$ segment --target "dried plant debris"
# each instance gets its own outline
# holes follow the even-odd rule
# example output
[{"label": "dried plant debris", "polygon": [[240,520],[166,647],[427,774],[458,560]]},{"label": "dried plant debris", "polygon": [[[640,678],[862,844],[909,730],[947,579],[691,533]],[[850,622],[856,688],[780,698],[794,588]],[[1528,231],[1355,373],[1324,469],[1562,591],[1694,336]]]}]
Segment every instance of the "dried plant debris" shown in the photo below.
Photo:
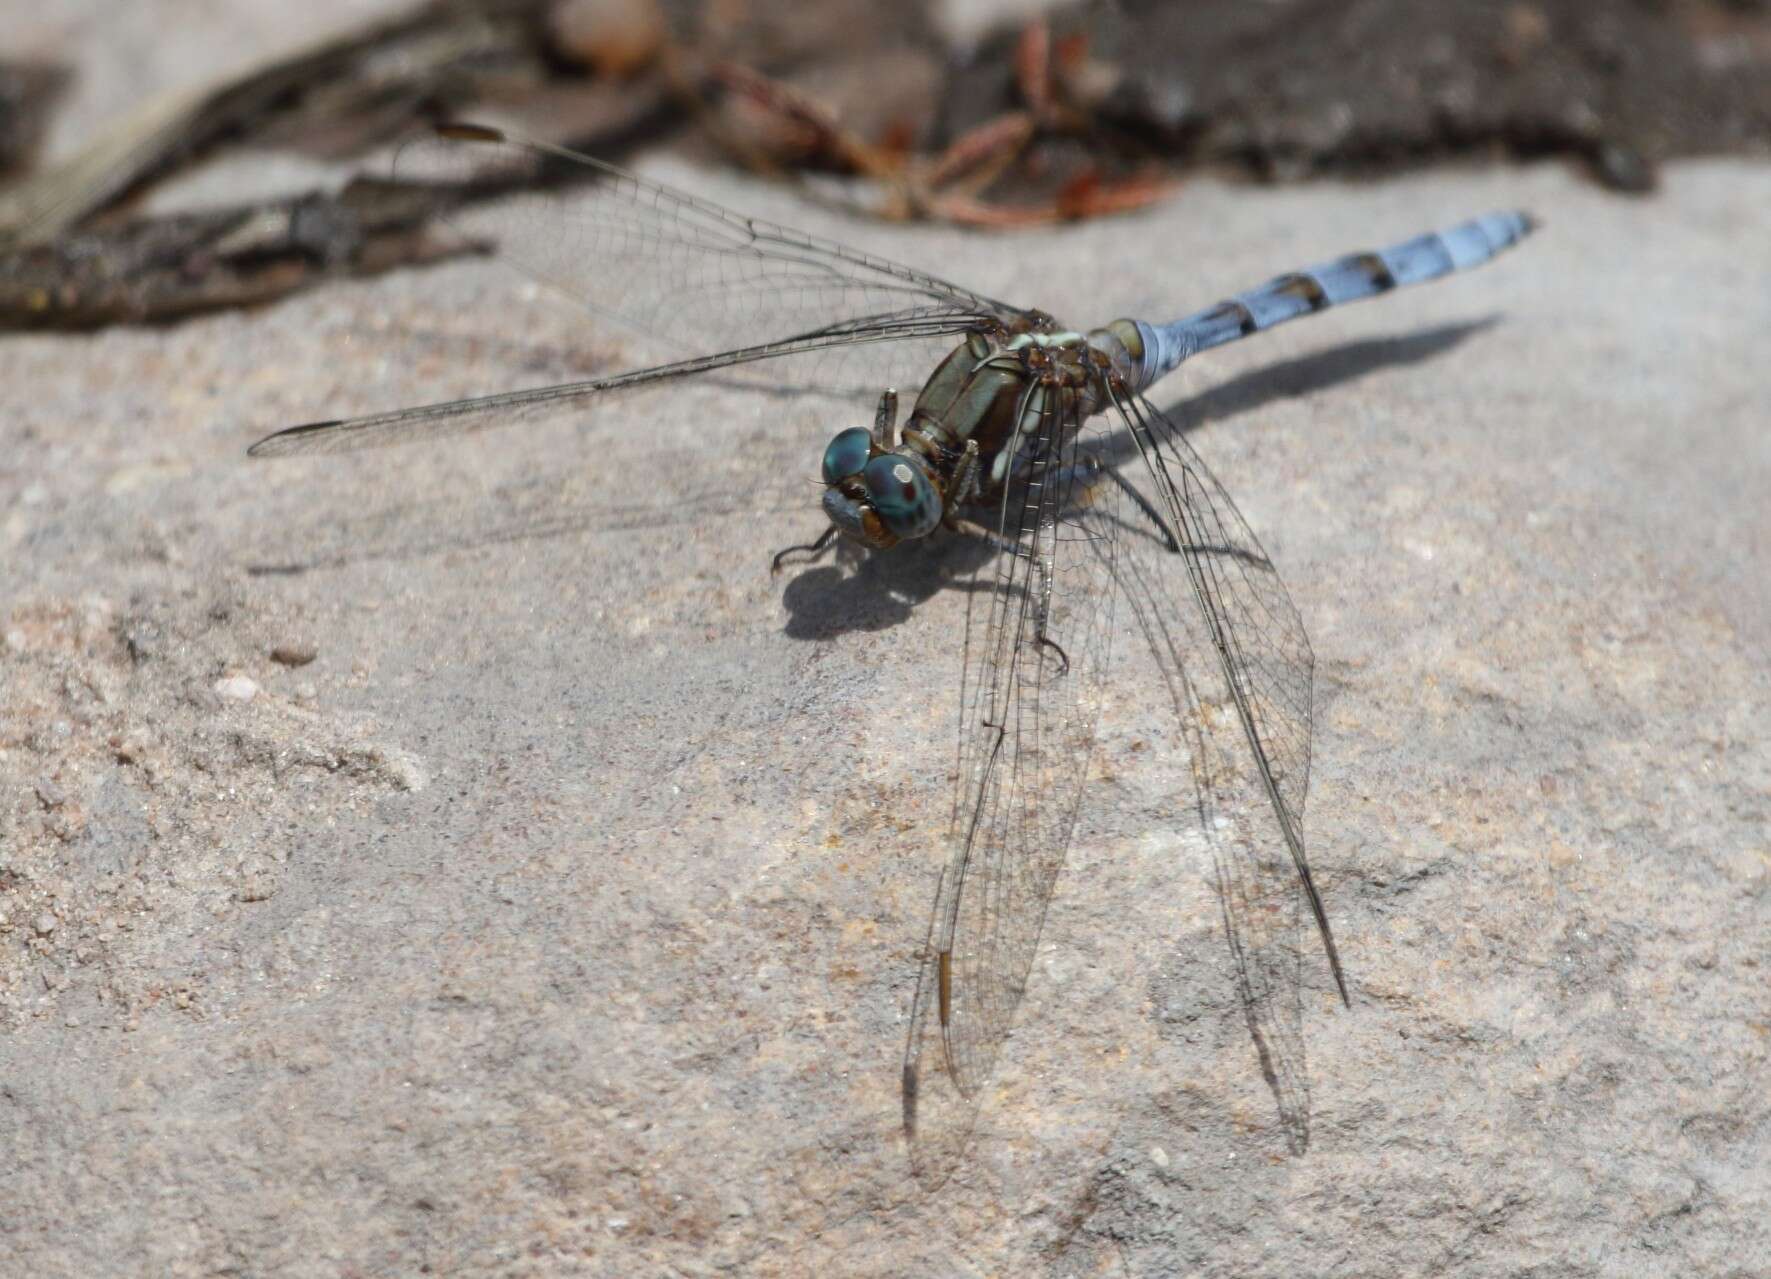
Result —
[{"label": "dried plant debris", "polygon": [[[536,22],[543,0],[436,0],[400,16],[323,38],[310,45],[147,104],[68,161],[0,193],[0,243],[44,243],[175,168],[222,145],[254,141],[296,146],[310,133],[335,152],[356,150],[397,133],[419,114],[473,98],[486,83],[539,66],[545,57]],[[336,137],[342,123],[347,140]]]},{"label": "dried plant debris", "polygon": [[[227,149],[286,147],[333,159],[359,157],[426,119],[485,111],[518,130],[606,155],[681,122],[760,172],[845,175],[845,196],[875,214],[1001,227],[1114,214],[1168,195],[1182,174],[1205,167],[1270,180],[1381,172],[1464,155],[1574,155],[1614,189],[1651,190],[1660,161],[1686,154],[1767,149],[1771,138],[1771,6],[1764,0],[1474,0],[1452,7],[1389,0],[1217,0],[1088,2],[962,45],[937,21],[933,0],[883,8],[858,0],[785,7],[744,0],[430,0],[401,15],[336,35],[149,105],[71,160],[0,191],[0,329],[161,319],[273,298],[327,275],[373,271],[435,255],[418,200],[367,182],[338,195],[303,192],[258,206],[121,223],[129,199],[198,158]],[[0,167],[28,152],[57,86],[55,73],[0,66]]]},{"label": "dried plant debris", "polygon": [[37,63],[0,62],[0,175],[25,167],[36,150],[48,121],[50,110],[69,78],[66,69]]},{"label": "dried plant debris", "polygon": [[[1037,19],[1013,35],[1007,77],[964,71],[948,75],[928,51],[907,45],[777,78],[730,59],[711,60],[698,87],[715,109],[703,118],[708,130],[751,167],[770,172],[825,170],[867,178],[879,194],[864,201],[872,212],[892,219],[929,218],[974,225],[1007,227],[1091,217],[1132,209],[1168,194],[1172,187],[1151,145],[1102,126],[1096,108],[1118,80],[1115,72],[1089,56],[1086,36],[1056,38],[1046,22]],[[954,89],[964,86],[957,100],[979,108],[954,127]]]},{"label": "dried plant debris", "polygon": [[1326,173],[1369,175],[1462,156],[1572,156],[1615,190],[1651,190],[1660,161],[1682,155],[1771,149],[1771,7],[1763,0],[1476,0],[1453,7],[1388,0],[1198,0],[1186,5],[1124,0],[1075,6],[997,34],[962,54],[931,43],[926,25],[883,41],[871,34],[865,54],[832,44],[818,56],[775,57],[760,43],[748,62],[729,50],[710,62],[698,87],[716,104],[703,123],[744,162],[763,171],[834,171],[873,180],[884,194],[868,206],[885,215],[1004,225],[1114,212],[1165,195],[1176,175],[1203,167],[1285,181]]},{"label": "dried plant debris", "polygon": [[371,273],[436,257],[442,251],[425,229],[437,198],[375,177],[356,181],[341,192],[301,192],[259,204],[125,221],[117,203],[198,157],[225,147],[281,147],[327,157],[354,156],[410,130],[419,120],[474,103],[500,103],[503,116],[538,125],[537,133],[607,146],[644,133],[670,102],[662,74],[616,83],[559,77],[542,22],[543,0],[445,0],[339,36],[148,105],[71,160],[0,193],[0,328],[85,328],[126,321],[160,321],[211,309],[269,301],[328,276]]},{"label": "dried plant debris", "polygon": [[164,321],[203,311],[268,302],[328,276],[375,274],[398,265],[421,263],[460,251],[458,240],[443,244],[427,230],[440,201],[437,193],[364,179],[349,185],[338,196],[306,195],[281,202],[136,220],[111,229],[67,233],[49,244],[0,253],[0,328],[93,328],[115,323]]},{"label": "dried plant debris", "polygon": [[[1189,110],[1181,156],[1199,162],[1231,162],[1277,180],[1328,172],[1360,174],[1402,168],[1457,155],[1569,155],[1589,161],[1598,179],[1624,191],[1650,188],[1657,163],[1676,156],[1771,149],[1771,9],[1761,0],[1474,0],[1459,5],[1418,5],[1386,0],[1276,0],[1258,5],[1216,0],[1173,6],[1140,1],[1126,19],[1138,38],[1123,42],[1125,74],[1133,85],[1176,80],[1187,87]],[[1136,131],[1174,126],[1173,112],[1145,113],[1128,93],[1125,123]]]}]

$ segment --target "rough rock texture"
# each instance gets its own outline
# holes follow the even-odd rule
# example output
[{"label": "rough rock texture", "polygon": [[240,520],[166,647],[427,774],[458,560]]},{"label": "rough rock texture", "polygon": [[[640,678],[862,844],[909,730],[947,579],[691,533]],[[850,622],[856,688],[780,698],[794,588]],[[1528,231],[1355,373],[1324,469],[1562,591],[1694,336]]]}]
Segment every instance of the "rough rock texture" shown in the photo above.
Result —
[{"label": "rough rock texture", "polygon": [[1343,1011],[1306,936],[1300,1053],[1290,1091],[1268,1088],[1247,1030],[1204,847],[1172,808],[1185,780],[1126,624],[1093,789],[966,1172],[931,1195],[910,1178],[898,1129],[898,1054],[947,815],[963,547],[767,574],[768,554],[817,531],[815,463],[831,422],[718,385],[426,449],[260,465],[242,451],[263,430],[295,420],[574,376],[629,359],[625,338],[582,320],[494,261],[462,262],[171,328],[0,343],[0,1203],[0,1242],[17,1274],[339,1274],[1764,1275],[1771,1252],[1771,856],[1768,852],[1771,404],[1763,367],[1771,169],[1735,161],[1676,165],[1653,200],[1622,202],[1554,167],[1451,173],[1383,185],[1240,191],[1202,182],[1146,215],[1016,238],[856,225],[659,157],[655,171],[721,201],[807,225],[1087,323],[1123,312],[1173,315],[1284,269],[1500,205],[1535,209],[1545,229],[1483,272],[1306,321],[1194,363],[1156,399],[1193,405],[1205,451],[1283,568],[1317,651],[1315,770],[1306,830],[1355,993]]}]

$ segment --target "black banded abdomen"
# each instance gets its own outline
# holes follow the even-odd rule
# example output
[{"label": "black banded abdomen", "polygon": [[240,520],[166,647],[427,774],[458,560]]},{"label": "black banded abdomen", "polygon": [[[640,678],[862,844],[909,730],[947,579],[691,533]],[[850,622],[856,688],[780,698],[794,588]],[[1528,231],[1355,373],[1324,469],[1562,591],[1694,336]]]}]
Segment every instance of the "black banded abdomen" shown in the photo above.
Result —
[{"label": "black banded abdomen", "polygon": [[1150,353],[1145,363],[1146,385],[1190,356],[1309,313],[1478,266],[1524,237],[1535,225],[1527,214],[1504,211],[1475,218],[1440,232],[1427,233],[1382,250],[1352,254],[1306,270],[1288,273],[1169,325],[1145,325],[1144,341]]}]

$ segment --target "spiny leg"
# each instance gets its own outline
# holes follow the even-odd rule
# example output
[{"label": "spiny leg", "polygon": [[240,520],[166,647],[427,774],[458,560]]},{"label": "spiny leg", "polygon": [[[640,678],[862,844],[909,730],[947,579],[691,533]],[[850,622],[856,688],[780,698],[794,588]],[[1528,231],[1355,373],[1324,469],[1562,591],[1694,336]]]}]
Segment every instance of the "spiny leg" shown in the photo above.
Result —
[{"label": "spiny leg", "polygon": [[1040,578],[1036,607],[1035,641],[1042,647],[1049,648],[1057,654],[1061,664],[1059,674],[1068,674],[1070,663],[1066,650],[1047,634],[1046,629],[1052,592],[1050,569],[1044,557],[1032,553],[972,520],[955,518],[948,521],[948,527],[962,535],[979,539],[1000,553],[1007,554],[1030,561]]},{"label": "spiny leg", "polygon": [[1035,639],[1040,646],[1049,648],[1056,653],[1060,661],[1059,676],[1067,675],[1070,667],[1070,661],[1064,649],[1047,634],[1046,628],[1049,615],[1052,591],[1050,568],[1044,556],[1033,556],[1033,561],[1040,577],[1040,591],[1036,613]]},{"label": "spiny leg", "polygon": [[889,388],[882,392],[877,408],[873,434],[874,445],[882,452],[890,452],[896,445],[896,421],[898,406],[898,395],[895,388]]},{"label": "spiny leg", "polygon": [[946,505],[949,511],[957,510],[971,502],[977,495],[979,486],[978,479],[981,463],[978,442],[974,439],[967,439],[961,458],[955,469],[950,496]]}]

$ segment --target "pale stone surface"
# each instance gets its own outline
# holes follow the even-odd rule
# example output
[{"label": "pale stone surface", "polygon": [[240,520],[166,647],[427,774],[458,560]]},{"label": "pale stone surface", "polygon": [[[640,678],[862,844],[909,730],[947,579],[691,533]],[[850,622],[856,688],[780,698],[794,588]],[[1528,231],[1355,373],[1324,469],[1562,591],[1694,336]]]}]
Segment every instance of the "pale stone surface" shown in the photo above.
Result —
[{"label": "pale stone surface", "polygon": [[[494,1274],[1755,1275],[1771,1252],[1771,1006],[1763,948],[1771,913],[1768,552],[1771,169],[1726,161],[1676,166],[1654,201],[1610,198],[1557,168],[1450,173],[1388,184],[1257,191],[1197,183],[1141,216],[1010,238],[846,222],[765,187],[657,159],[657,171],[716,200],[798,222],[1087,324],[1127,311],[1166,318],[1281,270],[1498,206],[1536,210],[1545,230],[1482,272],[1318,317],[1200,360],[1155,398],[1201,411],[1196,437],[1284,570],[1317,652],[1315,769],[1306,829],[1355,992],[1348,1012],[1306,951],[1307,1149],[1295,1151],[1250,1042],[1201,845],[1171,810],[1188,774],[1160,751],[1162,709],[1138,683],[1129,625],[1093,789],[967,1172],[930,1197],[909,1178],[897,1126],[901,1036],[945,825],[963,592],[933,548],[866,565],[765,572],[770,552],[817,531],[815,464],[831,424],[715,386],[424,450],[258,465],[242,451],[264,429],[294,421],[567,377],[624,360],[626,339],[583,321],[495,262],[467,262],[164,329],[0,341],[0,670],[0,1199],[20,1274]],[[270,657],[293,634],[319,651],[297,672]],[[259,685],[249,702],[210,691],[236,675]]]}]

